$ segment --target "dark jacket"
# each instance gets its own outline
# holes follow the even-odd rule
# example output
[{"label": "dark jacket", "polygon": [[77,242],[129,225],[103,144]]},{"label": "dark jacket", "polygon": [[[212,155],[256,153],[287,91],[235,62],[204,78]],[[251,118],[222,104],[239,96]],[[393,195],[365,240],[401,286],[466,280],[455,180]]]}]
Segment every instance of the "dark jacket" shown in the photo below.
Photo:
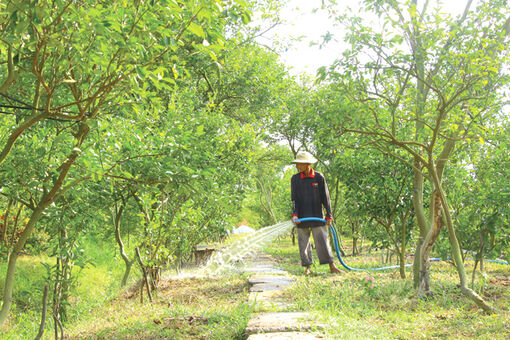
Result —
[{"label": "dark jacket", "polygon": [[[313,217],[324,218],[323,211],[323,206],[326,211],[326,219],[331,218],[331,205],[329,193],[327,185],[323,175],[317,172],[312,169],[308,177],[303,174],[305,173],[296,173],[291,179],[291,197],[293,205],[293,216],[297,216],[298,218]],[[308,222],[302,222],[296,225],[301,228],[306,228],[325,225],[321,222],[310,221]]]}]

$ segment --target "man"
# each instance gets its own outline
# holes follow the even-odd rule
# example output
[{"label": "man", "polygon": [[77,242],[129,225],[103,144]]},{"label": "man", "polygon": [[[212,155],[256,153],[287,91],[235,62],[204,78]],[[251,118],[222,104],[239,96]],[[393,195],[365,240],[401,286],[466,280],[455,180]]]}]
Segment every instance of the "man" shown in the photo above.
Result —
[{"label": "man", "polygon": [[[343,272],[335,266],[334,260],[328,240],[328,226],[332,224],[331,206],[328,188],[323,175],[317,172],[310,166],[318,161],[308,152],[298,152],[294,161],[299,172],[291,177],[291,194],[293,205],[292,221],[296,224],[298,232],[298,242],[302,266],[306,267],[304,274],[308,276],[311,272],[312,258],[311,247],[309,239],[312,232],[316,248],[320,264],[329,264],[331,273],[341,273]],[[308,217],[316,217],[324,219],[323,210],[323,206],[326,211],[326,224],[316,221],[300,222],[296,222],[297,219]]]}]

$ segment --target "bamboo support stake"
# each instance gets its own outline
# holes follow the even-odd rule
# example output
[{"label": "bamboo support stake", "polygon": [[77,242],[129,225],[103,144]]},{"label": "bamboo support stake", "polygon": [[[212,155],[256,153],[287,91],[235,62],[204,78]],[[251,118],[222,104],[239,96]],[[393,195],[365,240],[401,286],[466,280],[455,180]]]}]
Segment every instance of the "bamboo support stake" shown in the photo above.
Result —
[{"label": "bamboo support stake", "polygon": [[[143,274],[149,298],[149,299],[152,303],[153,300],[151,292],[146,269],[141,258],[140,252],[138,247],[135,248],[139,264],[140,264]],[[142,292],[143,294],[143,290],[142,288]],[[143,288],[143,283],[142,286]]]}]

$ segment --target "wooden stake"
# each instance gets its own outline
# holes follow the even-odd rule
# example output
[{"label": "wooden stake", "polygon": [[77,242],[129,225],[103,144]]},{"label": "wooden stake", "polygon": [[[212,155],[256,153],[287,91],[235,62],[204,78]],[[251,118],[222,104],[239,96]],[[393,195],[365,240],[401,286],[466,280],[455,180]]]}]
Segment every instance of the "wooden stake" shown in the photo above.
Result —
[{"label": "wooden stake", "polygon": [[[147,276],[147,272],[142,260],[139,249],[137,246],[136,248],[135,248],[139,264],[140,264],[143,274],[149,298],[149,299],[152,303],[153,300],[150,288],[149,281]],[[143,284],[142,283],[142,287],[143,288]],[[143,290],[142,288],[142,292],[143,292]]]},{"label": "wooden stake", "polygon": [[38,334],[35,338],[35,340],[39,340],[41,339],[44,332],[44,328],[45,324],[47,309],[47,297],[49,288],[48,284],[46,284],[44,289],[42,305],[42,314],[41,321]]}]

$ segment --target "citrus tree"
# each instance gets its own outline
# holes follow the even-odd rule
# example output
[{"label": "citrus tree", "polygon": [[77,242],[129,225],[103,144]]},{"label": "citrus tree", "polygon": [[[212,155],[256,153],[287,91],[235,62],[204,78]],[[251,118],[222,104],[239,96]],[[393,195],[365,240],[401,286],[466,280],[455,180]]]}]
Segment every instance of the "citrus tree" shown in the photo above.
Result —
[{"label": "citrus tree", "polygon": [[[442,15],[440,8],[428,8],[429,1],[420,8],[416,0],[405,3],[394,1],[364,1],[365,9],[374,13],[382,23],[381,31],[365,26],[361,18],[353,16],[336,17],[348,26],[346,41],[352,45],[332,66],[321,70],[322,76],[337,84],[339,92],[350,99],[349,104],[352,108],[352,115],[338,122],[337,127],[340,131],[366,136],[365,140],[382,151],[404,162],[413,169],[413,206],[420,232],[420,237],[416,248],[414,273],[415,285],[422,293],[430,292],[429,254],[443,226],[447,228],[462,291],[486,311],[493,311],[482,298],[468,287],[459,244],[444,184],[444,171],[459,146],[471,140],[478,140],[484,126],[492,127],[501,110],[501,89],[507,85],[507,78],[502,70],[508,59],[506,46],[510,29],[509,15],[504,0],[481,4],[473,11],[469,0],[462,15],[455,19]],[[428,201],[424,196],[425,179],[433,190]]]},{"label": "citrus tree", "polygon": [[[161,87],[171,92],[180,75],[184,73],[183,55],[203,54],[211,58],[223,47],[226,22],[245,22],[248,14],[245,2],[227,1],[223,2],[193,1],[115,1],[106,5],[100,1],[40,1],[35,4],[29,1],[19,0],[0,4],[1,58],[5,61],[1,65],[3,77],[0,81],[0,90],[4,112],[1,117],[0,165],[3,170],[11,153],[18,148],[21,152],[30,151],[45,162],[43,181],[26,187],[22,191],[9,189],[9,197],[18,197],[23,191],[30,199],[17,198],[17,202],[24,204],[30,209],[26,225],[10,251],[9,263],[5,281],[2,308],[0,312],[0,325],[6,320],[12,301],[13,281],[17,259],[38,221],[48,207],[74,187],[92,176],[90,172],[97,173],[96,169],[73,171],[77,160],[87,149],[90,130],[106,119],[120,114],[128,116],[137,111],[136,96],[149,96],[149,86]],[[2,171],[9,174],[10,183],[17,183],[18,174]],[[161,102],[154,101],[153,109],[157,109]],[[52,149],[33,148],[42,145]],[[32,166],[37,163],[25,163]]]}]

